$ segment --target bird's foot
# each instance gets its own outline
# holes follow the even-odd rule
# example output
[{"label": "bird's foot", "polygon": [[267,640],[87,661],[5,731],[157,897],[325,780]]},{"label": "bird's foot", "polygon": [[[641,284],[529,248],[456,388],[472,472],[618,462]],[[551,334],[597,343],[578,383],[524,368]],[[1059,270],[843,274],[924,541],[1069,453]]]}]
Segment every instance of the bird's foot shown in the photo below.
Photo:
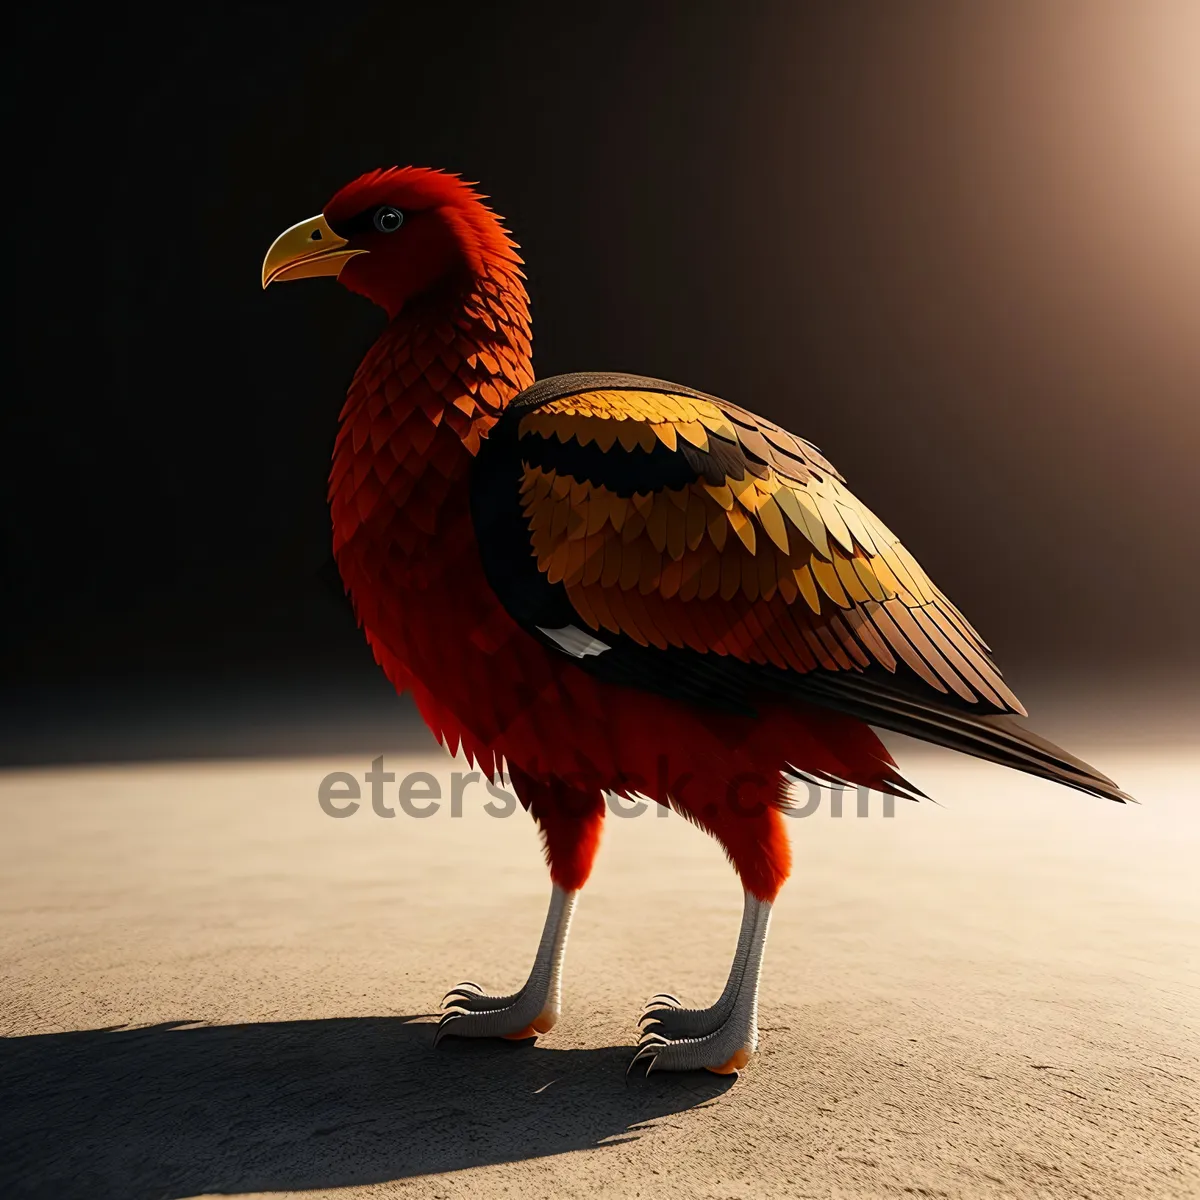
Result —
[{"label": "bird's foot", "polygon": [[684,1008],[676,996],[666,993],[659,993],[648,1001],[639,1020],[643,1035],[658,1035],[667,1040],[704,1037],[718,1030],[728,1019],[733,1007],[732,997],[724,995],[712,1006],[702,1009]]},{"label": "bird's foot", "polygon": [[510,995],[496,996],[485,994],[474,982],[465,982],[450,990],[443,999],[444,1012],[435,1035],[435,1046],[445,1035],[467,1037],[500,1037],[512,1040],[525,1040],[549,1031],[560,1015],[562,958],[577,893],[555,884],[542,936],[529,978],[520,990]]},{"label": "bird's foot", "polygon": [[679,1071],[705,1069],[718,1074],[733,1074],[745,1067],[756,1050],[757,1032],[754,1016],[741,1010],[738,1005],[726,1006],[714,1005],[711,1009],[694,1010],[656,1006],[647,1010],[655,1019],[643,1032],[637,1052],[630,1063],[629,1070],[639,1061],[647,1063],[647,1074],[654,1070]]},{"label": "bird's foot", "polygon": [[519,992],[505,996],[495,996],[484,993],[475,983],[464,982],[447,993],[443,1000],[444,1011],[435,1036],[435,1045],[445,1036],[480,1037],[500,1037],[512,1040],[525,1040],[549,1031],[558,1020],[558,1010],[549,1001],[549,987],[532,979]]},{"label": "bird's foot", "polygon": [[747,891],[738,945],[726,987],[717,1002],[707,1009],[685,1009],[673,995],[663,993],[651,998],[641,1016],[642,1033],[638,1050],[629,1066],[645,1060],[647,1073],[653,1070],[684,1070],[705,1069],[720,1074],[734,1074],[746,1065],[756,1050],[758,993],[762,954],[769,926],[771,905]]}]

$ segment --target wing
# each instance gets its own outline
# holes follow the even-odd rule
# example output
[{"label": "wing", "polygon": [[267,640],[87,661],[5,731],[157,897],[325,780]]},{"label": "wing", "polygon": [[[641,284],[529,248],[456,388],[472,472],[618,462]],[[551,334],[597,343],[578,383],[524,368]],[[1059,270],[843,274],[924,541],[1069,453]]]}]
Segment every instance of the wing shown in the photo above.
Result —
[{"label": "wing", "polygon": [[623,375],[566,375],[541,381],[517,396],[492,430],[472,468],[471,511],[488,580],[510,615],[549,648],[606,680],[735,711],[754,712],[767,695],[784,695],[845,712],[869,722],[1105,795],[1124,798],[1106,777],[1010,720],[1025,710],[999,674],[986,644],[889,529],[858,499],[814,446],[734,404],[666,381]]},{"label": "wing", "polygon": [[[786,675],[856,675],[885,673],[984,712],[1023,712],[990,658],[987,646],[886,526],[857,498],[814,446],[733,404],[676,385],[634,377],[557,377],[521,394],[491,438],[485,466],[506,471],[515,495],[487,487],[487,504],[510,507],[503,523],[494,509],[485,543],[489,579],[519,622],[534,630],[574,627],[627,657],[631,645],[773,669]],[[733,698],[763,681],[743,672],[726,680],[726,696]],[[658,675],[652,656],[633,657]]]}]

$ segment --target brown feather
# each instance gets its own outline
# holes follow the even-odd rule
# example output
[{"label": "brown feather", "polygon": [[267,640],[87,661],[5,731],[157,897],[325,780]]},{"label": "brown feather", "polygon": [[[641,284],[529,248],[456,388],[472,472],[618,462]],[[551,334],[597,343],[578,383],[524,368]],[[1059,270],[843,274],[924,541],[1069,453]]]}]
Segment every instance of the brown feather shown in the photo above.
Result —
[{"label": "brown feather", "polygon": [[930,686],[942,693],[948,691],[946,687],[911,645],[883,606],[871,601],[866,607],[866,611],[877,628],[900,658]]},{"label": "brown feather", "polygon": [[721,571],[720,596],[722,600],[729,601],[738,593],[740,586],[740,556],[732,546],[729,551],[721,555]]},{"label": "brown feather", "polygon": [[631,591],[637,586],[641,576],[640,550],[643,543],[639,541],[634,541],[622,544],[622,561],[619,580],[620,591]]}]

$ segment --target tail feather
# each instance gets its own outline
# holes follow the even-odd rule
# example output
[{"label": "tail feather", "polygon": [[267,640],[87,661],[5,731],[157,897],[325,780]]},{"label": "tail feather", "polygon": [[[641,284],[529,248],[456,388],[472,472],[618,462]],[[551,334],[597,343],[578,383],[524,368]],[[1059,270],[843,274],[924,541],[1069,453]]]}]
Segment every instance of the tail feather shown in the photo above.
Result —
[{"label": "tail feather", "polygon": [[812,675],[803,677],[814,701],[862,719],[872,725],[906,735],[1068,786],[1083,792],[1122,803],[1137,801],[1094,767],[1021,725],[1013,715],[976,713],[962,708],[939,704],[900,688],[881,687],[878,679],[856,686],[852,676],[839,679],[837,688],[826,691]]}]

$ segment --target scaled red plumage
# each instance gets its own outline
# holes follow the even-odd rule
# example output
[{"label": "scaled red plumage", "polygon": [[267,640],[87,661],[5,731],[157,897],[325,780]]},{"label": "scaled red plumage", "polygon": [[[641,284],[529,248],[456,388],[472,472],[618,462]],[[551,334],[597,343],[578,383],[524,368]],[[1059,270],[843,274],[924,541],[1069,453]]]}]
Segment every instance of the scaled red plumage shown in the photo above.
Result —
[{"label": "scaled red plumage", "polygon": [[912,795],[869,721],[1121,800],[1123,794],[1093,769],[1010,723],[1021,710],[975,631],[814,447],[750,412],[682,386],[637,377],[583,376],[534,383],[528,303],[515,245],[472,187],[440,172],[411,168],[369,173],[337,193],[321,216],[281,234],[264,263],[264,281],[331,273],[384,308],[391,320],[355,374],[342,414],[329,483],[336,561],[375,657],[397,689],[411,691],[426,723],[451,751],[460,749],[492,776],[507,765],[515,791],[540,825],[556,894],[535,972],[518,997],[490,998],[456,988],[455,1032],[520,1036],[554,1023],[559,958],[574,894],[586,882],[599,841],[606,791],[643,795],[683,812],[720,841],[748,891],[742,938],[723,1000],[698,1016],[655,1010],[656,1028],[679,1036],[654,1050],[660,1065],[733,1069],[753,1047],[758,968],[770,906],[791,865],[781,812],[795,775]]},{"label": "scaled red plumage", "polygon": [[[472,455],[505,404],[533,381],[528,305],[510,248],[495,237],[483,241],[473,286],[456,295],[417,301],[389,326],[358,369],[342,412],[330,483],[335,557],[375,657],[397,690],[411,690],[425,722],[450,750],[459,748],[490,773],[508,764],[517,791],[544,828],[552,877],[570,889],[583,886],[592,861],[603,807],[590,801],[628,779],[627,789],[675,806],[720,840],[747,886],[763,899],[772,899],[787,876],[790,855],[777,807],[784,801],[786,767],[876,788],[898,783],[892,759],[869,727],[837,715],[777,706],[761,719],[718,714],[597,681],[535,640],[507,614],[484,578],[468,507],[468,477]],[[588,817],[561,816],[549,797],[553,783],[582,776],[587,779]],[[366,176],[327,206],[332,217],[385,182],[395,193],[395,176]],[[555,853],[562,838],[555,822],[580,826],[581,846]],[[730,784],[738,775],[762,778],[739,789],[745,812],[729,809]],[[421,174],[419,184],[437,181],[439,197],[446,194],[445,176]],[[671,795],[664,783],[688,775],[694,778]]]}]

